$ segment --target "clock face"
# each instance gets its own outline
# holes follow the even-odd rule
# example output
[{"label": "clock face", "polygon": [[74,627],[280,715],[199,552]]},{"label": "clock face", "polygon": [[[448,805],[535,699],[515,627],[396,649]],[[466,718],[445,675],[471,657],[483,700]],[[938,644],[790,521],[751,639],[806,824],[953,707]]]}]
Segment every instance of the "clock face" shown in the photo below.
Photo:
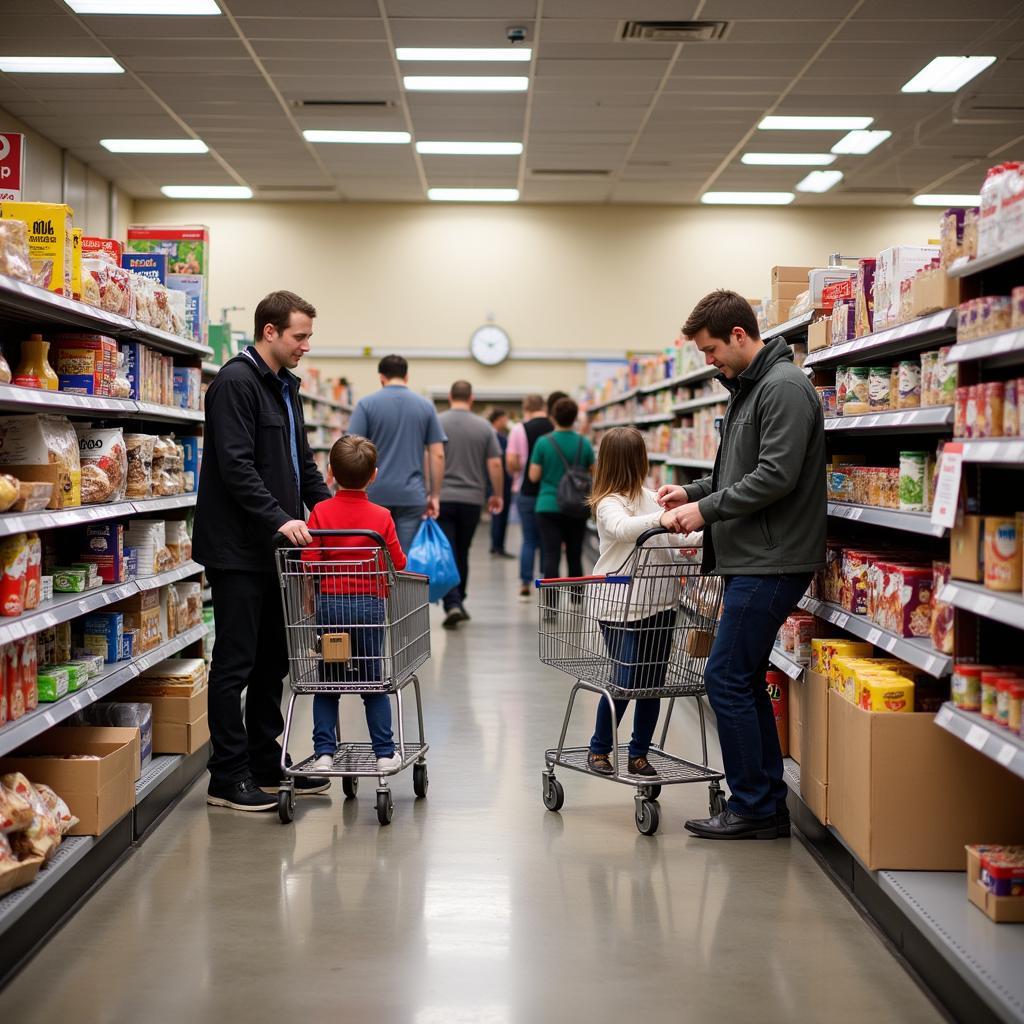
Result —
[{"label": "clock face", "polygon": [[488,324],[477,329],[471,337],[470,350],[473,358],[483,365],[488,366],[496,366],[505,360],[510,352],[510,340],[508,334],[501,328],[493,324]]}]

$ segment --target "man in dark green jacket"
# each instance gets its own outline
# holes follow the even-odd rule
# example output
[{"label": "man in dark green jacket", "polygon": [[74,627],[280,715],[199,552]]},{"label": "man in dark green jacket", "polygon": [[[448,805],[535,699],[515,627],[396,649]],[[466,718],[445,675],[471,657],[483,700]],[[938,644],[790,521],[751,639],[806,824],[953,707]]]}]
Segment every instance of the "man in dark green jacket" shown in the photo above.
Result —
[{"label": "man in dark green jacket", "polygon": [[776,838],[790,834],[781,751],[765,679],[769,655],[778,630],[806,589],[815,570],[824,566],[826,523],[825,450],[822,405],[808,378],[793,363],[792,351],[780,337],[763,343],[751,306],[737,293],[721,290],[707,295],[694,309],[682,331],[720,371],[731,395],[724,419],[721,441],[712,475],[682,487],[666,484],[658,493],[664,507],[675,510],[675,531],[704,530],[704,570],[724,576],[725,590],[721,620],[705,673],[706,690],[716,716],[726,775],[731,792],[727,810],[708,819],[686,821],[686,828],[695,835],[713,839]]}]

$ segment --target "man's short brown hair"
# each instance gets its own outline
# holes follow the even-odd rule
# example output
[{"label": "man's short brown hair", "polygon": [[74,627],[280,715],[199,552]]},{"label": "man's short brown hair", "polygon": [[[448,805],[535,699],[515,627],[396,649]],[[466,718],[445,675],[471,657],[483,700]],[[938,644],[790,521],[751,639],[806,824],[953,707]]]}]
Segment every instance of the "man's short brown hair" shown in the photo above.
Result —
[{"label": "man's short brown hair", "polygon": [[356,490],[364,488],[372,477],[377,464],[377,450],[373,442],[363,436],[349,434],[342,437],[335,442],[330,452],[330,463],[333,475],[339,486],[346,489]]},{"label": "man's short brown hair", "polygon": [[256,308],[254,322],[254,341],[262,341],[265,325],[272,325],[280,334],[288,328],[292,312],[300,312],[312,318],[317,317],[316,309],[308,302],[293,292],[281,290],[273,292],[264,297]]},{"label": "man's short brown hair", "polygon": [[454,401],[465,402],[470,400],[472,396],[472,386],[470,382],[463,380],[457,380],[451,385],[450,392],[450,399]]},{"label": "man's short brown hair", "polygon": [[523,400],[523,407],[524,413],[533,413],[541,411],[546,408],[545,400],[541,394],[527,394]]},{"label": "man's short brown hair", "polygon": [[578,404],[572,399],[567,396],[558,400],[555,404],[552,413],[555,422],[559,427],[566,428],[572,427],[575,423],[579,412]]},{"label": "man's short brown hair", "polygon": [[691,340],[702,329],[706,329],[712,337],[728,342],[734,327],[741,327],[750,338],[757,340],[761,337],[756,317],[748,301],[736,292],[722,289],[718,289],[703,297],[694,308],[682,329],[682,334]]}]

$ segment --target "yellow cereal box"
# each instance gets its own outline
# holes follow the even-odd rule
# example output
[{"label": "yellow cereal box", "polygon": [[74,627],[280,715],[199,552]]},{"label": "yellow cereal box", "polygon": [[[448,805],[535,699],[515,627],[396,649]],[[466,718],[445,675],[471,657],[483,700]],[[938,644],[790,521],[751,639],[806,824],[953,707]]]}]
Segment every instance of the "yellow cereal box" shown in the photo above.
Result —
[{"label": "yellow cereal box", "polygon": [[27,224],[29,229],[29,245],[33,274],[33,283],[42,288],[68,297],[72,295],[73,222],[74,212],[71,207],[63,204],[55,204],[0,201],[0,219],[18,220]]},{"label": "yellow cereal box", "polygon": [[861,683],[860,690],[859,705],[862,709],[875,712],[889,712],[912,713],[914,709],[914,684],[894,673],[888,676],[878,675],[866,679]]},{"label": "yellow cereal box", "polygon": [[[831,676],[831,663],[833,658],[837,656],[856,657],[870,656],[873,646],[867,642],[833,639],[812,640],[812,659],[811,668],[827,677]],[[817,663],[815,660],[817,654]]]},{"label": "yellow cereal box", "polygon": [[79,229],[72,229],[72,249],[71,282],[72,297],[77,300],[82,300],[82,243],[83,231]]}]

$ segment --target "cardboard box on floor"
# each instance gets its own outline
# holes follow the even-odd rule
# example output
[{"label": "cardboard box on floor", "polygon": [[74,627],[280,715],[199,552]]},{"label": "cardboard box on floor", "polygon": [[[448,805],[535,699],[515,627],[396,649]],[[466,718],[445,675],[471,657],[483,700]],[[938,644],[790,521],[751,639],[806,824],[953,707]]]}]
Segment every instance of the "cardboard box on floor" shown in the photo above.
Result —
[{"label": "cardboard box on floor", "polygon": [[825,675],[808,670],[804,676],[803,692],[801,696],[801,713],[802,717],[800,734],[801,756],[801,797],[822,824],[827,824],[829,820],[829,686]]},{"label": "cardboard box on floor", "polygon": [[[101,727],[63,727],[49,730],[18,751],[31,756],[11,757],[0,760],[0,774],[14,771],[23,772],[30,781],[48,785],[63,798],[79,822],[68,834],[73,836],[100,835],[135,807],[135,785],[140,761],[138,729],[124,729]],[[66,759],[68,754],[92,755],[98,759]]]},{"label": "cardboard box on floor", "polygon": [[996,896],[981,883],[981,859],[978,852],[967,847],[967,893],[969,901],[981,910],[996,923],[1024,923],[1024,898],[1009,896]]},{"label": "cardboard box on floor", "polygon": [[936,725],[931,713],[890,714],[864,711],[833,690],[828,695],[828,819],[868,869],[958,871],[964,868],[964,846],[971,843],[1013,844],[1024,842],[1024,816],[1013,812],[1024,805],[1024,782]]},{"label": "cardboard box on floor", "polygon": [[191,754],[198,750],[209,738],[208,713],[208,688],[193,694],[188,692],[188,687],[182,687],[183,696],[165,695],[151,696],[144,686],[136,689],[129,685],[118,692],[120,697],[144,700],[153,706],[153,752],[161,754]]}]

